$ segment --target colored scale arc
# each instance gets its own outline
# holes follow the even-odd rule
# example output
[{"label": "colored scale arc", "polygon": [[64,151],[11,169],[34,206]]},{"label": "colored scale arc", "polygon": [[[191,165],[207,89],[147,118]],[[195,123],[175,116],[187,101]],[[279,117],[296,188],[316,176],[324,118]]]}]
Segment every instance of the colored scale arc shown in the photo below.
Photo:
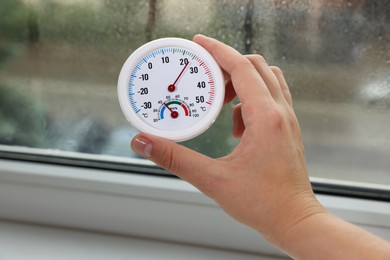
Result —
[{"label": "colored scale arc", "polygon": [[[134,70],[130,77],[128,91],[129,89],[129,96],[131,105],[136,113],[140,112],[142,110],[137,106],[137,102],[134,98],[134,94],[133,90],[134,84],[134,79],[137,78],[137,73],[141,68],[142,64],[147,64],[150,58],[154,58],[158,55],[168,53],[176,53],[174,52],[182,53],[182,55],[186,55],[198,61],[200,66],[204,67],[206,71],[206,74],[209,78],[209,83],[211,88],[209,92],[210,96],[206,103],[210,105],[213,101],[214,97],[214,84],[211,73],[209,69],[205,63],[197,56],[190,51],[179,48],[163,48],[152,52],[140,60],[140,62],[136,65]],[[188,112],[187,108],[184,109]],[[188,113],[185,114],[188,116]]]},{"label": "colored scale arc", "polygon": [[196,59],[198,61],[200,66],[204,67],[206,75],[208,76],[209,80],[210,87],[210,91],[208,92],[210,95],[209,99],[205,102],[210,105],[213,101],[215,93],[214,83],[212,75],[210,70],[204,62],[199,57],[195,56],[194,59]]},{"label": "colored scale arc", "polygon": [[[171,102],[167,102],[166,105],[169,106],[173,104],[174,104],[178,105],[182,107],[184,111],[184,115],[187,116],[189,116],[189,112],[187,107],[186,106],[186,105],[179,101],[169,101]],[[160,119],[164,119],[164,113],[166,109],[166,108],[167,107],[163,106],[160,112]]]}]

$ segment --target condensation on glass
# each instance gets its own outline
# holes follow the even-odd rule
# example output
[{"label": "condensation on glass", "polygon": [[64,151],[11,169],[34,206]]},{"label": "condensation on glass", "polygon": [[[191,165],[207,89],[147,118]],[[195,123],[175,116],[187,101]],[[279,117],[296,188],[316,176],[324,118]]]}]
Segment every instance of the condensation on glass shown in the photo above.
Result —
[{"label": "condensation on glass", "polygon": [[[269,62],[282,68],[289,83],[294,100],[294,107],[301,125],[311,175],[326,178],[390,184],[390,69],[390,2],[374,0],[293,1],[289,0],[202,1],[158,0],[139,1],[133,0],[1,0],[0,5],[0,144],[5,145],[71,151],[91,154],[135,157],[128,147],[129,140],[136,132],[128,123],[120,111],[116,95],[116,82],[120,67],[133,50],[147,41],[162,37],[181,37],[191,39],[196,32],[209,35],[227,43],[243,53],[258,53],[264,55]],[[216,158],[231,151],[238,140],[231,137],[231,106],[226,106],[216,123],[204,135],[183,144]]]}]

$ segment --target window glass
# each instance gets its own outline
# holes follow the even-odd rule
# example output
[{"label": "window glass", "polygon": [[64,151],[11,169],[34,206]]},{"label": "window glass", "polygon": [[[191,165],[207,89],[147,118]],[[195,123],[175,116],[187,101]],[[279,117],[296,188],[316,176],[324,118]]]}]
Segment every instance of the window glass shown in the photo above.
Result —
[{"label": "window glass", "polygon": [[[140,1],[128,0],[1,0],[0,5],[0,142],[1,146],[26,147],[92,154],[99,156],[110,155],[126,158],[138,156],[129,150],[129,140],[137,132],[125,119],[119,107],[116,91],[117,76],[124,61],[132,51],[147,41],[163,37],[181,37],[191,39],[194,34],[201,33],[217,38],[244,53],[258,53],[264,55],[269,62],[282,68],[289,83],[294,100],[294,107],[301,125],[311,176],[376,183],[390,184],[390,34],[389,1],[369,0],[296,1],[264,0],[230,1],[204,0],[199,1],[157,0]],[[229,153],[238,141],[231,136],[231,105],[227,105],[214,125],[202,135],[183,144],[210,156],[217,157]]]}]

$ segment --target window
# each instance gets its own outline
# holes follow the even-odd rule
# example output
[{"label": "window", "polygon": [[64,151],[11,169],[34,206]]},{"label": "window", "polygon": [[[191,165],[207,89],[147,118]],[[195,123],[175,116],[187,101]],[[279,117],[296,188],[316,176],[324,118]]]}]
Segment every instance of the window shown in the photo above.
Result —
[{"label": "window", "polygon": [[[244,53],[261,53],[271,63],[283,68],[293,94],[295,110],[301,125],[310,173],[317,184],[325,184],[335,180],[358,182],[364,185],[372,184],[387,194],[390,183],[390,81],[390,48],[389,19],[390,6],[387,1],[348,1],[344,0],[324,1],[262,1],[258,0],[236,1],[204,0],[200,1],[156,0],[140,1],[130,0],[69,0],[65,1],[15,0],[2,0],[0,4],[0,147],[2,157],[19,156],[36,160],[78,163],[95,162],[98,167],[125,166],[140,167],[147,173],[164,173],[130,152],[128,143],[136,132],[125,119],[120,110],[116,94],[117,76],[124,61],[131,52],[145,42],[156,38],[172,36],[192,39],[193,34],[200,33],[217,38]],[[231,137],[231,106],[226,106],[215,124],[204,134],[183,144],[215,158],[227,154],[239,141]],[[344,186],[356,185],[350,182]]]},{"label": "window", "polygon": [[[0,0],[0,218],[5,219],[163,240],[221,249],[227,253],[233,250],[244,253],[283,256],[282,252],[271,247],[253,231],[229,218],[214,203],[187,183],[175,178],[167,178],[166,172],[133,153],[129,147],[129,141],[136,132],[122,115],[117,98],[116,83],[121,66],[131,52],[147,41],[163,37],[180,37],[191,39],[197,32],[217,38],[244,53],[261,53],[269,62],[282,68],[289,83],[302,132],[313,186],[324,206],[341,217],[389,240],[390,162],[390,25],[390,1],[370,0],[295,1],[291,0],[207,0],[191,1],[167,0]],[[231,137],[231,106],[227,105],[214,125],[202,135],[183,144],[213,157],[223,156],[232,150],[238,140]],[[38,245],[48,246],[38,237]]]}]

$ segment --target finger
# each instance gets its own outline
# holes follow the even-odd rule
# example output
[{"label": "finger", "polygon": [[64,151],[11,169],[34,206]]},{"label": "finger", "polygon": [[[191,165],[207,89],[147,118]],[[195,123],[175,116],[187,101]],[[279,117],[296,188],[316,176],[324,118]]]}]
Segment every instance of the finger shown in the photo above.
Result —
[{"label": "finger", "polygon": [[245,126],[243,121],[241,109],[241,104],[238,104],[234,107],[233,112],[233,136],[237,138],[240,138],[243,134],[245,130]]},{"label": "finger", "polygon": [[275,66],[271,66],[270,68],[276,77],[279,82],[280,87],[284,97],[289,105],[292,107],[293,103],[291,93],[289,89],[288,85],[284,77],[283,73],[281,69]]},{"label": "finger", "polygon": [[254,66],[260,75],[271,94],[276,101],[283,101],[285,100],[278,80],[276,76],[267,63],[264,57],[260,55],[246,55],[246,56],[251,62]]},{"label": "finger", "polygon": [[231,102],[236,96],[236,95],[233,85],[231,81],[229,81],[226,83],[225,90],[225,94],[224,103],[226,104]]},{"label": "finger", "polygon": [[154,162],[168,171],[187,181],[202,190],[203,187],[207,187],[207,178],[211,178],[208,167],[215,165],[212,161],[213,159],[189,149],[170,140],[142,133],[134,137],[131,142],[131,148],[140,155]]},{"label": "finger", "polygon": [[223,70],[222,70],[225,81],[226,82],[231,80],[230,74],[229,74]]},{"label": "finger", "polygon": [[202,46],[211,53],[211,54],[222,68],[226,72],[231,75],[231,79],[236,93],[238,97],[244,105],[249,107],[253,106],[266,105],[267,102],[260,102],[263,101],[270,101],[272,98],[271,94],[253,65],[250,61],[233,48],[223,43],[211,38],[201,35],[196,35],[193,40]]}]

